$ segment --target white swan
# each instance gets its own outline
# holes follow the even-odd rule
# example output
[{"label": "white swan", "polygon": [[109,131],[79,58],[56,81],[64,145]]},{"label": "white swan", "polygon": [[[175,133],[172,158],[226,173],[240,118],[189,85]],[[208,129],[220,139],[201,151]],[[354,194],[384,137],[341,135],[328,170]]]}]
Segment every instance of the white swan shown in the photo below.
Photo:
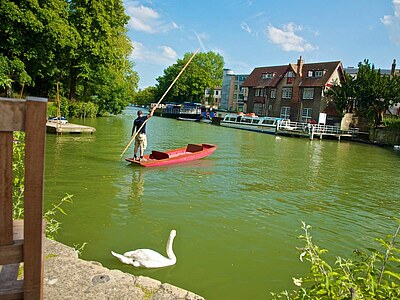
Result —
[{"label": "white swan", "polygon": [[111,251],[112,255],[118,258],[121,262],[126,264],[130,264],[136,267],[155,268],[170,266],[175,264],[177,260],[172,248],[173,241],[176,235],[176,230],[171,230],[167,243],[166,247],[166,251],[168,258],[151,249],[139,249],[132,251],[126,252],[122,255]]}]

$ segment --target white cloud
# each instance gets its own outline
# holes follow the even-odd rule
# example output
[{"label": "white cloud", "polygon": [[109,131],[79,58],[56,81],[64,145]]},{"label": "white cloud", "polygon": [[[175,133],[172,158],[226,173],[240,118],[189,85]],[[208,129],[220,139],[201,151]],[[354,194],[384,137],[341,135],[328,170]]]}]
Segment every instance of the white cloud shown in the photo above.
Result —
[{"label": "white cloud", "polygon": [[399,44],[400,44],[400,0],[393,0],[392,2],[394,10],[394,14],[392,15],[386,15],[382,18],[380,20],[387,28],[389,30],[389,34],[390,38],[394,43]]},{"label": "white cloud", "polygon": [[162,55],[167,58],[172,58],[170,59],[176,60],[178,57],[177,53],[171,47],[167,46],[159,46],[158,48],[162,50]]},{"label": "white cloud", "polygon": [[309,43],[302,37],[296,34],[295,32],[303,30],[303,27],[293,23],[289,23],[285,25],[284,24],[282,29],[277,28],[271,25],[267,26],[266,32],[267,36],[272,43],[276,44],[280,47],[285,51],[295,51],[299,52],[310,51],[317,49],[317,47],[315,47]]},{"label": "white cloud", "polygon": [[252,29],[249,27],[247,23],[243,22],[242,21],[241,25],[240,25],[243,30],[249,33],[252,33]]},{"label": "white cloud", "polygon": [[129,24],[134,30],[139,31],[150,33],[166,32],[174,29],[178,29],[179,27],[174,21],[168,22],[162,20],[160,15],[157,11],[152,8],[147,6],[141,5],[136,1],[126,1],[126,13],[131,17]]},{"label": "white cloud", "polygon": [[177,61],[178,57],[177,53],[174,49],[170,47],[165,45],[157,47],[156,51],[150,49],[146,47],[140,42],[132,42],[134,48],[132,52],[131,59],[134,61],[142,61],[156,65],[169,66]]}]

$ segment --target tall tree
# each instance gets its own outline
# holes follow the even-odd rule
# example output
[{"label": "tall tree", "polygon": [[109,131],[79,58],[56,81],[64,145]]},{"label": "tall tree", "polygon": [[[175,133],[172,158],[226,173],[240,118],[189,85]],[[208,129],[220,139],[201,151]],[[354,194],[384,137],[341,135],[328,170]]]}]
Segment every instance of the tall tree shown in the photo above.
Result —
[{"label": "tall tree", "polygon": [[353,112],[354,108],[354,100],[355,94],[354,85],[355,81],[353,77],[348,74],[345,74],[345,80],[341,83],[335,81],[334,86],[327,90],[327,96],[331,98],[336,109],[338,113],[342,116],[347,112]]},{"label": "tall tree", "polygon": [[364,60],[364,62],[360,62],[358,66],[359,69],[357,75],[354,79],[347,75],[346,80],[342,85],[336,84],[327,92],[332,98],[339,113],[342,114],[347,110],[354,110],[358,116],[366,119],[371,125],[375,127],[381,124],[383,119],[383,115],[390,107],[400,103],[400,76],[391,76],[381,73],[380,69],[377,70],[368,60]]},{"label": "tall tree", "polygon": [[[176,83],[167,96],[168,101],[184,102],[185,101],[195,101],[200,102],[203,97],[205,88],[220,86],[222,84],[222,80],[224,61],[222,56],[211,51],[204,53],[198,53]],[[175,78],[192,55],[192,53],[186,53],[183,59],[178,59],[176,63],[164,70],[164,75],[157,78],[157,96],[161,96]]]},{"label": "tall tree", "polygon": [[400,103],[400,96],[399,92],[400,86],[400,81],[398,75],[392,78],[388,75],[382,75],[380,69],[376,70],[373,64],[371,64],[367,59],[358,65],[359,70],[355,82],[356,108],[358,114],[370,120],[371,124],[375,127],[381,124],[383,119],[383,115],[390,106]]},{"label": "tall tree", "polygon": [[157,102],[156,95],[156,88],[152,86],[148,87],[142,90],[140,88],[135,94],[132,102],[139,105],[148,105],[153,102]]}]

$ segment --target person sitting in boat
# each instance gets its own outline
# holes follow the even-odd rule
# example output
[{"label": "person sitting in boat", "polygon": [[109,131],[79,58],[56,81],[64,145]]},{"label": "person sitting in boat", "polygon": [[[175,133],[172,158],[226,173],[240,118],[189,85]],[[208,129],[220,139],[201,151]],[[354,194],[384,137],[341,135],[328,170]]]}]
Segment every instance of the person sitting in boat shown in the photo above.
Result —
[{"label": "person sitting in boat", "polygon": [[[137,113],[138,117],[134,120],[132,131],[132,136],[140,129],[138,133],[135,138],[134,153],[134,159],[137,160],[137,152],[139,148],[139,161],[144,159],[143,157],[144,153],[144,149],[145,150],[147,146],[146,127],[145,121],[153,115],[153,111],[151,111],[149,115],[143,117],[143,113],[140,109]],[[142,127],[143,123],[145,125]]]}]

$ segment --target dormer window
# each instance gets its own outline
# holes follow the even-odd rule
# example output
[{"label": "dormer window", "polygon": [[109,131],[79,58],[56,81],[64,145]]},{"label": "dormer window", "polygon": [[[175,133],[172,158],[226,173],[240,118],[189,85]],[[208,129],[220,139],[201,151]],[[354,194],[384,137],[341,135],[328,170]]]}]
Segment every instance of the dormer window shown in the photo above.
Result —
[{"label": "dormer window", "polygon": [[295,75],[293,71],[289,71],[286,73],[286,77],[291,78],[295,77]]},{"label": "dormer window", "polygon": [[322,70],[312,70],[308,71],[308,77],[314,77],[318,78],[319,77],[323,77],[324,73],[324,71]]},{"label": "dormer window", "polygon": [[269,79],[273,78],[274,74],[273,72],[269,72],[267,73],[263,73],[262,75],[262,79]]}]

